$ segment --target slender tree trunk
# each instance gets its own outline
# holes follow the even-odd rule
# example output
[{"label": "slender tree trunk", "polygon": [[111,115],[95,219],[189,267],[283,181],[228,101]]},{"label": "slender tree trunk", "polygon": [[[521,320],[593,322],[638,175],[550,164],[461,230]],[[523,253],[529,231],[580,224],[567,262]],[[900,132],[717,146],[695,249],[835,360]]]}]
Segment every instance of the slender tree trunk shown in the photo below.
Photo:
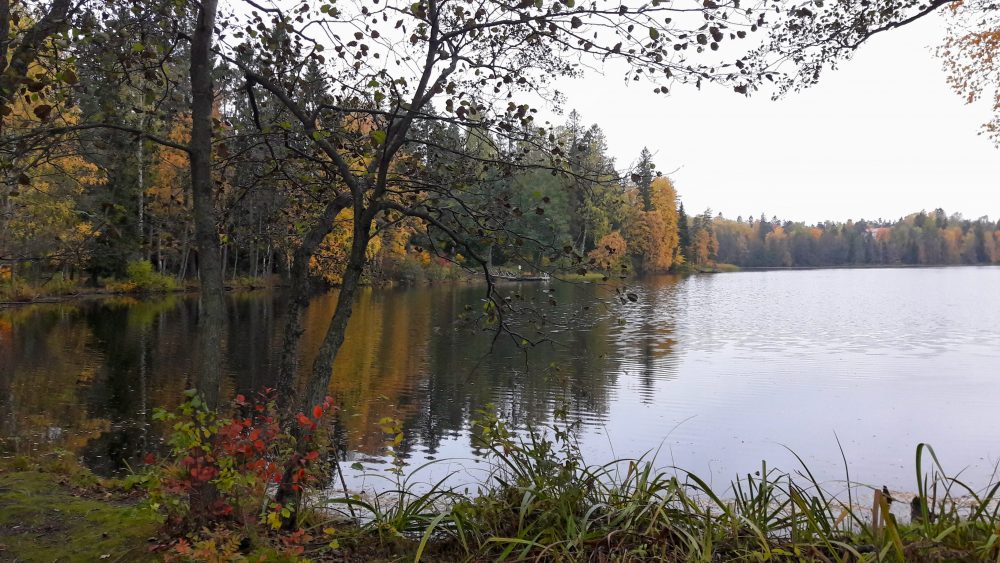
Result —
[{"label": "slender tree trunk", "polygon": [[183,282],[186,278],[190,251],[189,232],[189,228],[185,224],[183,236],[181,259],[178,276],[178,281]]},{"label": "slender tree trunk", "polygon": [[[210,409],[218,408],[222,373],[222,349],[225,318],[221,257],[214,211],[214,185],[212,175],[212,113],[214,102],[212,75],[213,66],[212,43],[218,0],[201,0],[196,25],[192,36],[190,74],[192,94],[192,126],[189,147],[195,230],[201,286],[201,308],[199,318],[199,366],[196,387]],[[198,520],[210,518],[216,507],[219,492],[212,483],[199,481],[191,491],[192,515]]]},{"label": "slender tree trunk", "polygon": [[200,336],[201,367],[197,387],[210,407],[215,408],[218,404],[221,379],[221,353],[225,314],[219,243],[214,212],[214,186],[212,176],[212,113],[214,101],[212,43],[218,0],[201,0],[196,26],[192,37],[190,74],[192,93],[192,125],[190,145],[190,164],[199,271],[201,282],[202,311],[200,319]]},{"label": "slender tree trunk", "polygon": [[370,236],[371,218],[364,212],[360,220],[356,219],[351,251],[339,293],[336,309],[313,366],[306,393],[301,404],[304,410],[314,405],[322,404],[327,395],[334,361],[344,340],[347,325],[351,315],[354,301],[364,268],[366,252]]},{"label": "slender tree trunk", "polygon": [[296,390],[296,381],[298,369],[298,349],[303,330],[301,321],[303,313],[309,302],[309,261],[327,235],[331,232],[337,215],[351,203],[350,197],[342,194],[328,203],[321,218],[307,233],[296,250],[289,271],[289,297],[277,386],[279,411],[286,417]]},{"label": "slender tree trunk", "polygon": [[[342,344],[364,268],[367,247],[370,239],[370,229],[373,216],[366,210],[359,214],[356,206],[353,240],[347,266],[338,296],[336,308],[332,319],[313,365],[306,392],[299,404],[301,412],[310,412],[312,406],[324,404],[332,374],[333,363]],[[297,452],[286,464],[284,473],[275,498],[276,502],[298,508],[301,504],[301,489],[296,489],[292,479],[293,472],[299,467],[299,461],[306,452],[311,442],[311,431],[293,425],[292,432],[296,438]],[[292,517],[285,520],[283,524],[286,529],[294,528],[298,513],[293,511]]]},{"label": "slender tree trunk", "polygon": [[253,255],[252,262],[251,273],[251,277],[256,278],[258,274],[259,254],[259,242],[255,242]]},{"label": "slender tree trunk", "polygon": [[[144,168],[145,162],[145,153],[144,149],[145,143],[143,139],[138,139],[137,144],[137,159],[138,163],[137,170],[138,196],[138,218],[139,253],[142,257],[145,244],[145,229],[146,225],[145,208],[145,172]],[[139,127],[141,131],[146,129],[146,119],[144,116],[140,121]],[[152,249],[147,247],[145,255],[146,260],[150,260]]]},{"label": "slender tree trunk", "polygon": [[160,274],[163,274],[165,269],[165,261],[163,253],[162,240],[162,228],[157,230],[156,246],[157,250],[156,249],[157,258],[158,270]]}]

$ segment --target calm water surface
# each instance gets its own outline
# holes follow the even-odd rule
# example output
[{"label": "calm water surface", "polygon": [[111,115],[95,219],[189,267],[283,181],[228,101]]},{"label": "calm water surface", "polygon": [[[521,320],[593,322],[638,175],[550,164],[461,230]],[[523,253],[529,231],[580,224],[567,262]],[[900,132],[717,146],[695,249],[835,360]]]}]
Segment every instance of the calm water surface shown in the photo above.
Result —
[{"label": "calm water surface", "polygon": [[[536,329],[554,341],[525,354],[503,338],[489,354],[491,338],[456,320],[467,305],[480,308],[483,288],[469,285],[368,291],[362,295],[336,366],[331,392],[340,406],[337,435],[350,460],[359,460],[374,472],[384,468],[378,419],[390,415],[405,422],[405,452],[411,468],[430,458],[441,460],[426,477],[457,469],[460,479],[474,480],[479,469],[469,438],[470,418],[490,403],[519,427],[546,422],[556,407],[568,404],[572,418],[582,422],[581,445],[591,463],[656,451],[660,465],[688,468],[719,483],[760,468],[761,460],[791,471],[798,467],[786,448],[796,451],[822,480],[843,478],[838,436],[855,480],[913,490],[913,450],[919,441],[933,444],[948,470],[985,483],[1000,455],[1000,268],[835,270],[751,272],[683,278],[655,277],[629,287],[639,295],[638,303],[621,305],[610,288],[562,283],[509,285],[502,290],[547,303],[550,291],[558,306],[544,305],[548,321]],[[176,296],[151,300],[117,298],[0,309],[0,434],[13,450],[55,445],[75,452],[97,471],[112,472],[158,446],[158,428],[150,422],[153,407],[175,405],[196,371],[194,332],[198,306],[196,297]],[[231,295],[226,363],[228,392],[251,392],[274,382],[285,301],[279,293]],[[304,350],[308,367],[335,304],[335,295],[318,296],[308,311]],[[372,482],[356,472],[348,476],[353,487]]]}]

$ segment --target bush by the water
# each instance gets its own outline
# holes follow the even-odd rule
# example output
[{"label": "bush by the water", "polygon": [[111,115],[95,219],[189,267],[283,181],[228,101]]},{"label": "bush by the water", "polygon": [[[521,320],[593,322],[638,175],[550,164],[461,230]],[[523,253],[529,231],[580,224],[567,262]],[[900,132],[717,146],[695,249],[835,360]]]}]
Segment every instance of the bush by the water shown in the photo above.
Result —
[{"label": "bush by the water", "polygon": [[30,301],[43,297],[71,295],[79,291],[80,287],[78,280],[66,277],[59,273],[52,275],[49,279],[33,282],[23,279],[13,279],[9,277],[4,277],[0,271],[0,301],[13,301],[17,302]]},{"label": "bush by the water", "polygon": [[[229,560],[249,545],[270,546],[268,536],[291,522],[300,522],[292,512],[305,508],[271,499],[275,487],[286,477],[290,491],[298,493],[309,487],[315,490],[321,479],[329,475],[321,455],[326,441],[320,424],[333,408],[331,399],[307,413],[299,413],[294,419],[299,428],[309,430],[308,447],[297,447],[295,438],[281,430],[272,391],[265,390],[253,397],[236,396],[231,414],[222,414],[209,409],[201,397],[193,391],[186,392],[186,400],[175,413],[157,408],[153,419],[169,424],[169,454],[158,462],[152,452],[145,457],[148,467],[125,480],[128,486],[142,488],[148,496],[149,506],[164,517],[166,533],[175,539],[170,545],[172,553],[197,560]],[[301,544],[313,537],[299,530],[281,536],[274,552],[294,557],[303,554]]]},{"label": "bush by the water", "polygon": [[155,272],[152,263],[147,260],[130,261],[126,270],[126,280],[109,282],[106,287],[109,291],[119,293],[146,292],[150,293],[176,291],[181,287],[176,280],[170,276]]}]

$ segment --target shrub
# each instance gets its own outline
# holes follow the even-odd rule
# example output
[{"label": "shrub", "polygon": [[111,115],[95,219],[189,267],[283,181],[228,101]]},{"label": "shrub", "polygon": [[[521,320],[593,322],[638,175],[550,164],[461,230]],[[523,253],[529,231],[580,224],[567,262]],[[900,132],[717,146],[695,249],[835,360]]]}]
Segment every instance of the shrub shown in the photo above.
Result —
[{"label": "shrub", "polygon": [[107,283],[106,287],[110,291],[120,293],[143,292],[164,292],[175,291],[179,289],[178,283],[171,277],[154,271],[152,263],[147,260],[130,261],[126,269],[127,277],[125,281]]},{"label": "shrub", "polygon": [[[168,533],[174,535],[189,534],[174,547],[182,555],[189,555],[190,546],[232,546],[230,541],[219,541],[222,536],[232,539],[223,531],[234,525],[250,536],[259,536],[280,528],[295,508],[273,502],[269,496],[287,468],[291,468],[292,488],[298,491],[320,481],[327,473],[321,454],[323,439],[313,439],[306,450],[296,450],[294,438],[281,431],[272,390],[265,390],[251,400],[239,394],[233,404],[234,415],[224,416],[210,409],[196,392],[187,390],[185,402],[174,412],[156,409],[153,419],[173,424],[168,441],[171,448],[164,460],[158,462],[152,453],[146,455],[147,469],[128,478],[127,485],[146,489],[150,506],[164,514]],[[309,414],[299,413],[294,420],[316,432],[333,404],[329,397],[322,405],[315,406]],[[198,501],[198,497],[207,494],[215,499],[210,503]]]},{"label": "shrub", "polygon": [[269,288],[272,284],[272,280],[267,277],[256,277],[247,275],[238,277],[231,281],[229,285],[234,289],[243,290],[253,290]]},{"label": "shrub", "polygon": [[67,278],[60,273],[56,273],[50,279],[39,282],[30,282],[20,278],[14,279],[9,276],[5,280],[0,276],[0,301],[31,301],[44,296],[53,296],[73,294],[79,289],[78,281]]},{"label": "shrub", "polygon": [[22,280],[18,279],[0,284],[0,301],[11,301],[15,302],[30,301],[35,299],[41,295],[41,289]]}]

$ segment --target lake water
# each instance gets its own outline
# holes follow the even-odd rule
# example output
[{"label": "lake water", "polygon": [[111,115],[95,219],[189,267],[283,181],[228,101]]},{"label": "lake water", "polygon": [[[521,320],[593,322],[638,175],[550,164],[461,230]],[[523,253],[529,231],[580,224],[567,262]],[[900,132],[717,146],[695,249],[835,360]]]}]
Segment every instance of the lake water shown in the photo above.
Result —
[{"label": "lake water", "polygon": [[[548,422],[555,408],[567,404],[572,419],[581,421],[580,442],[588,461],[595,463],[657,451],[659,465],[684,467],[720,484],[760,468],[761,460],[790,471],[799,467],[786,447],[798,453],[821,480],[844,478],[838,436],[854,480],[901,490],[914,489],[913,453],[918,442],[931,442],[948,470],[985,483],[1000,455],[1000,268],[955,268],[774,271],[644,279],[629,286],[639,297],[637,303],[620,304],[612,287],[558,282],[505,285],[501,290],[536,303],[546,315],[545,325],[520,327],[529,334],[553,339],[526,354],[505,337],[491,350],[491,336],[457,320],[467,305],[481,311],[483,287],[462,285],[365,291],[355,309],[346,341],[336,363],[331,392],[339,406],[337,436],[349,457],[378,472],[384,466],[379,418],[392,415],[405,423],[404,448],[410,467],[438,458],[430,474],[459,470],[459,479],[475,480],[478,466],[470,441],[470,419],[489,404],[518,426]],[[157,446],[157,427],[151,423],[152,407],[176,405],[196,369],[194,330],[198,301],[191,295],[152,299],[110,298],[0,309],[0,433],[12,450],[57,446],[75,452],[98,472],[114,472]],[[274,382],[284,306],[282,295],[262,292],[230,296],[227,392],[251,392]],[[307,312],[303,364],[308,367],[336,301],[333,294],[317,297]],[[347,475],[353,487],[370,483],[354,470]]]}]

